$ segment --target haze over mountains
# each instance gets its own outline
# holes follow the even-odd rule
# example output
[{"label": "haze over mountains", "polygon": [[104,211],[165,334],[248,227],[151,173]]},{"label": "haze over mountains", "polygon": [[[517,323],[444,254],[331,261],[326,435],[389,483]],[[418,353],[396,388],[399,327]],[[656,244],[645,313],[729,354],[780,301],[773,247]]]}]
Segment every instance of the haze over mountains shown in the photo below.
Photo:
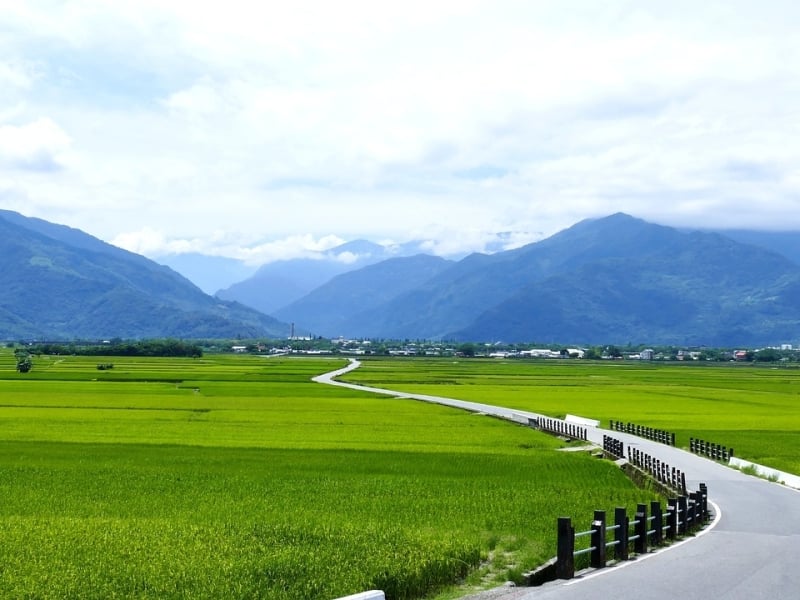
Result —
[{"label": "haze over mountains", "polygon": [[261,266],[251,277],[218,291],[215,295],[224,299],[235,300],[269,314],[304,296],[329,281],[337,275],[362,268],[398,256],[406,256],[420,251],[415,243],[397,246],[385,246],[365,240],[355,240],[341,245],[325,252],[319,252],[316,257],[276,261]]},{"label": "haze over mountains", "polygon": [[298,331],[324,336],[581,344],[628,343],[727,346],[753,346],[800,342],[800,234],[736,231],[729,236],[713,232],[683,231],[646,222],[621,213],[600,219],[583,221],[547,239],[512,250],[451,260],[413,252],[415,248],[391,249],[363,241],[347,244],[323,260],[307,259],[267,264],[251,277],[218,293],[225,298],[213,298],[167,267],[104,243],[82,232],[0,210],[0,247],[5,258],[0,279],[0,338],[145,337],[286,337],[292,322]]}]

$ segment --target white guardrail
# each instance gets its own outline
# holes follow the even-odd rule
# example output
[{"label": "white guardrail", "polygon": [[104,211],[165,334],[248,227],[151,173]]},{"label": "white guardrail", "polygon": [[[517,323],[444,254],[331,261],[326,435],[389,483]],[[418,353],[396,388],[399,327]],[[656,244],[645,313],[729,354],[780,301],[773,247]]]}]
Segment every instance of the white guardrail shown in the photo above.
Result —
[{"label": "white guardrail", "polygon": [[569,423],[581,425],[587,427],[593,427],[595,428],[599,426],[600,422],[597,420],[587,418],[575,415],[567,414],[564,420]]},{"label": "white guardrail", "polygon": [[335,600],[385,600],[385,595],[383,591],[376,590],[372,590],[340,598]]}]

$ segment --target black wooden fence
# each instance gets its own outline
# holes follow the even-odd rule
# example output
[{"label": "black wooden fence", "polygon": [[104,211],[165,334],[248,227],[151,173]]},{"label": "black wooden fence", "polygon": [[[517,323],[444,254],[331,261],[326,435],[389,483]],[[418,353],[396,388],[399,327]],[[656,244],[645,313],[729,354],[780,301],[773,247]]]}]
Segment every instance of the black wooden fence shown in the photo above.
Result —
[{"label": "black wooden fence", "polygon": [[[613,559],[617,561],[629,560],[631,552],[641,555],[648,552],[649,548],[659,546],[695,531],[709,520],[707,487],[701,483],[697,492],[669,499],[665,510],[658,501],[651,502],[649,507],[645,504],[638,504],[632,519],[628,516],[624,507],[615,508],[613,525],[607,525],[606,512],[601,510],[595,511],[591,529],[576,533],[570,517],[559,517],[558,522],[557,555],[555,568],[556,578],[569,580],[575,576],[576,558],[585,555],[589,556],[588,567],[601,569],[607,565],[609,558],[609,548],[613,548]],[[613,539],[608,540],[609,532],[613,532]],[[588,542],[578,541],[588,537]]]},{"label": "black wooden fence", "polygon": [[533,424],[540,430],[578,440],[587,440],[587,428],[563,420],[544,417],[539,417]]},{"label": "black wooden fence", "polygon": [[[679,494],[686,494],[685,474],[678,469],[671,467],[666,463],[636,448],[628,446],[627,451],[627,459],[629,463],[644,471],[665,487]],[[625,458],[625,447],[622,441],[611,436],[603,435],[603,451],[607,454],[621,458]]]},{"label": "black wooden fence", "polygon": [[734,456],[734,452],[733,448],[728,448],[714,443],[708,442],[690,437],[690,451],[694,453],[706,456],[715,460],[727,462]]},{"label": "black wooden fence", "polygon": [[682,495],[686,495],[686,484],[685,473],[652,456],[628,445],[628,462],[645,471],[657,481],[666,487]]},{"label": "black wooden fence", "polygon": [[620,440],[604,434],[603,437],[603,449],[605,453],[610,454],[619,458],[625,458],[624,443]]},{"label": "black wooden fence", "polygon": [[668,445],[675,446],[675,433],[665,431],[631,423],[625,423],[618,421],[610,420],[610,429],[613,431],[618,431],[631,434]]}]

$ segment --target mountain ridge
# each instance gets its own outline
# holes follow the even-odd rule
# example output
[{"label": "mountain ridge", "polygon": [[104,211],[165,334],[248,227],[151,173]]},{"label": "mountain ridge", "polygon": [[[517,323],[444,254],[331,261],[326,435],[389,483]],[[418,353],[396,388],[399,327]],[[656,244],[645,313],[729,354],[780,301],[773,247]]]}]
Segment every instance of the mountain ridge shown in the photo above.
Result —
[{"label": "mountain ridge", "polygon": [[52,339],[83,338],[108,338],[179,337],[183,338],[256,336],[288,331],[288,326],[272,318],[235,303],[224,302],[207,295],[187,279],[167,267],[111,245],[78,230],[5,211],[0,214],[0,250],[4,257],[0,275],[0,338],[39,337]]},{"label": "mountain ridge", "polygon": [[[276,312],[275,316],[280,319],[300,323],[309,331],[329,337],[337,337],[344,330],[358,336],[359,323],[363,318],[362,313],[367,312],[373,307],[383,304],[445,270],[452,262],[440,257],[419,254],[411,257],[395,257],[363,268],[338,275],[302,298]],[[325,315],[320,320],[315,316],[319,314]]]},{"label": "mountain ridge", "polygon": [[223,299],[237,301],[267,314],[276,314],[281,309],[302,298],[339,275],[349,272],[399,256],[407,255],[414,250],[415,243],[397,246],[386,246],[362,239],[355,239],[308,258],[298,258],[275,261],[262,265],[248,278],[217,291],[215,295]]},{"label": "mountain ridge", "polygon": [[[742,244],[716,232],[682,231],[619,213],[602,218],[582,221],[548,238],[516,249],[490,255],[473,253],[385,303],[368,305],[349,326],[355,335],[374,338],[445,339],[473,341],[615,343],[761,343],[800,338],[800,309],[794,308],[793,295],[800,281],[800,266],[778,253],[756,246]],[[321,311],[316,321],[334,317]]]},{"label": "mountain ridge", "polygon": [[[401,256],[367,240],[355,240],[332,250],[329,259],[348,267],[276,311],[277,319],[237,302],[210,295],[170,268],[111,245],[73,228],[0,210],[0,249],[5,257],[0,270],[0,338],[11,339],[46,337],[54,339],[123,337],[237,338],[286,337],[292,324],[297,332],[349,337],[592,344],[601,343],[632,343],[698,345],[765,345],[800,341],[800,265],[791,258],[796,239],[788,234],[770,243],[743,242],[716,231],[687,231],[650,223],[623,213],[581,221],[545,239],[521,247],[490,254],[474,253],[455,261],[424,254]],[[275,288],[258,291],[262,295],[277,295],[276,288],[290,286],[274,278],[283,270],[287,278],[298,263],[289,261],[271,268]],[[367,264],[357,265],[358,256],[369,256]]]}]

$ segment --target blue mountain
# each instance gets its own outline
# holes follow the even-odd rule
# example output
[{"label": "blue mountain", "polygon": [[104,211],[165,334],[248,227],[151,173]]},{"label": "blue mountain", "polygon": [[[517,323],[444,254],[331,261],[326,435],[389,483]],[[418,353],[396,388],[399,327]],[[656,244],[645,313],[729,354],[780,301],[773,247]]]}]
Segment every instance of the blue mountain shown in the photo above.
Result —
[{"label": "blue mountain", "polygon": [[252,309],[207,295],[181,275],[144,257],[110,245],[79,230],[28,217],[9,211],[0,211],[0,252],[4,258],[0,270],[0,339],[72,339],[177,337],[194,339],[239,337],[286,336],[289,326]]}]

